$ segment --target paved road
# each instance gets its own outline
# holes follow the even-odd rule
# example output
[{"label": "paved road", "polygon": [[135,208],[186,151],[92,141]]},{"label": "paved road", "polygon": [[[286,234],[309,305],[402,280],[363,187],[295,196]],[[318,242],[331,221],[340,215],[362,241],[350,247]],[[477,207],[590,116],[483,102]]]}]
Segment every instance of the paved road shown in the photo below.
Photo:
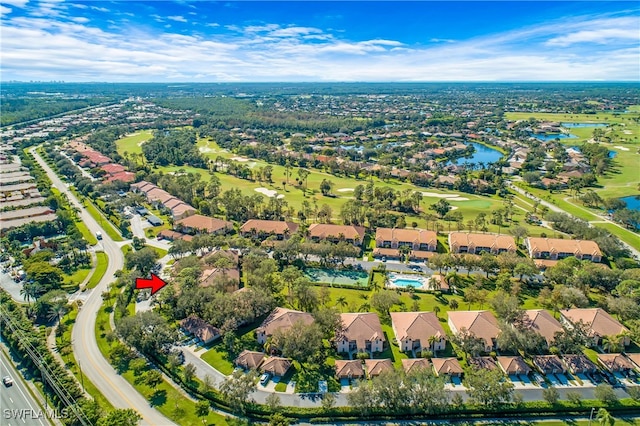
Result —
[{"label": "paved road", "polygon": [[21,288],[22,290],[22,285],[17,283],[13,280],[9,274],[0,271],[0,286],[11,296],[13,300],[19,303],[26,303],[26,301],[20,293]]},{"label": "paved road", "polygon": [[3,351],[0,351],[0,377],[9,376],[13,378],[14,384],[8,387],[0,383],[0,406],[3,410],[0,414],[0,424],[7,426],[12,426],[21,425],[28,426],[33,425],[42,426],[46,426],[51,424],[48,419],[44,416],[44,411],[29,391],[22,377],[13,364],[8,358]]},{"label": "paved road", "polygon": [[101,293],[107,290],[108,285],[114,280],[114,275],[116,271],[123,268],[124,262],[124,257],[119,245],[111,239],[103,229],[91,216],[66,186],[32,147],[31,152],[36,160],[43,168],[54,186],[68,197],[71,204],[79,209],[81,219],[92,233],[102,231],[103,239],[98,242],[108,257],[108,266],[103,278],[87,298],[79,312],[72,333],[72,345],[74,353],[85,375],[116,408],[131,408],[137,411],[142,417],[142,425],[172,425],[172,422],[150,406],[148,401],[139,394],[125,379],[120,376],[102,355],[98,347],[95,332],[96,315],[102,303]]},{"label": "paved road", "polygon": [[[569,215],[571,217],[575,217],[575,216],[567,212],[558,206],[541,199],[527,192],[521,188],[513,184],[509,184],[510,188],[514,190],[524,196],[533,200],[540,202],[540,204],[547,207],[552,211]],[[627,247],[632,254],[635,258],[640,259],[640,250],[632,246],[620,238],[617,239],[626,247]],[[596,222],[601,222],[611,224],[615,226],[619,227],[623,229],[620,225],[610,220],[603,216],[595,215],[601,219]],[[592,213],[577,206],[576,207],[583,210],[588,213],[592,214]],[[588,222],[589,226],[593,226],[591,222]]]}]

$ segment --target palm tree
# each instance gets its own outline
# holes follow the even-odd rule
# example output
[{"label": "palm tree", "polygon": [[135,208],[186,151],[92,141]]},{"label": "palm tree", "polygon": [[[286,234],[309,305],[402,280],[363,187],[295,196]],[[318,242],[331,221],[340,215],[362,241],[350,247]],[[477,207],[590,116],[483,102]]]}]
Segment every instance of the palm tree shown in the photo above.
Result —
[{"label": "palm tree", "polygon": [[336,299],[336,305],[339,305],[342,313],[344,307],[348,306],[347,305],[347,302],[345,297],[343,296],[341,296]]},{"label": "palm tree", "polygon": [[67,301],[64,297],[55,301],[49,309],[47,320],[52,321],[60,322],[61,318],[66,314],[67,310]]},{"label": "palm tree", "polygon": [[32,300],[36,300],[38,296],[43,290],[42,286],[36,282],[26,282],[20,290],[20,293],[28,303]]},{"label": "palm tree", "polygon": [[600,408],[598,411],[596,418],[601,426],[613,426],[615,423],[615,418],[604,408]]},{"label": "palm tree", "polygon": [[437,318],[438,316],[438,315],[441,310],[439,306],[434,306],[433,311],[435,314]]},{"label": "palm tree", "polygon": [[431,335],[428,340],[432,352],[435,357],[436,353],[436,349],[435,346],[439,341],[440,340],[437,336],[433,335]]}]

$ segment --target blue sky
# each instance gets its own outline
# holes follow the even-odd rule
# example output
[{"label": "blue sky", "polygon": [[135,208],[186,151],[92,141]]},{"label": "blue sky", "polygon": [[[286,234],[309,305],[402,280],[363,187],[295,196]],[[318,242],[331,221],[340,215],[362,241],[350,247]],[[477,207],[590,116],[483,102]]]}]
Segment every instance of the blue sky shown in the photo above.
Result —
[{"label": "blue sky", "polygon": [[638,2],[451,1],[447,2],[415,1],[410,2],[352,1],[225,2],[0,0],[1,26],[1,80],[43,80],[132,82],[341,81],[640,81],[640,7]]}]

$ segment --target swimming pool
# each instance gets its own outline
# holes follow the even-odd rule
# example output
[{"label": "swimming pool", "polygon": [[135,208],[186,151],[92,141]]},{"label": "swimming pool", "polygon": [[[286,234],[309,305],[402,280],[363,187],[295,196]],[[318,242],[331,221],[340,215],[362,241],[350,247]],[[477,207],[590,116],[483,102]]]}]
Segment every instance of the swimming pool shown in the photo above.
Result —
[{"label": "swimming pool", "polygon": [[418,276],[406,275],[394,273],[389,273],[389,283],[388,287],[393,288],[399,287],[402,288],[412,287],[418,289],[426,288],[427,278],[423,276]]}]

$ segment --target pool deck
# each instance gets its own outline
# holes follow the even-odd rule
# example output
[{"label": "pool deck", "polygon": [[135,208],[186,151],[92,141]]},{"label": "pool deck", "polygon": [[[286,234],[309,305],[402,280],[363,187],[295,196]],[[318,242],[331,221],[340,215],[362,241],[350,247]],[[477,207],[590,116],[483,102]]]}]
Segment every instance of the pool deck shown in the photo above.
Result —
[{"label": "pool deck", "polygon": [[389,284],[385,287],[396,289],[394,288],[408,289],[409,285],[406,286],[402,285],[395,285],[394,282],[396,280],[409,280],[422,283],[419,285],[413,286],[414,289],[427,290],[429,289],[428,283],[429,277],[422,275],[411,275],[407,274],[389,273]]}]

